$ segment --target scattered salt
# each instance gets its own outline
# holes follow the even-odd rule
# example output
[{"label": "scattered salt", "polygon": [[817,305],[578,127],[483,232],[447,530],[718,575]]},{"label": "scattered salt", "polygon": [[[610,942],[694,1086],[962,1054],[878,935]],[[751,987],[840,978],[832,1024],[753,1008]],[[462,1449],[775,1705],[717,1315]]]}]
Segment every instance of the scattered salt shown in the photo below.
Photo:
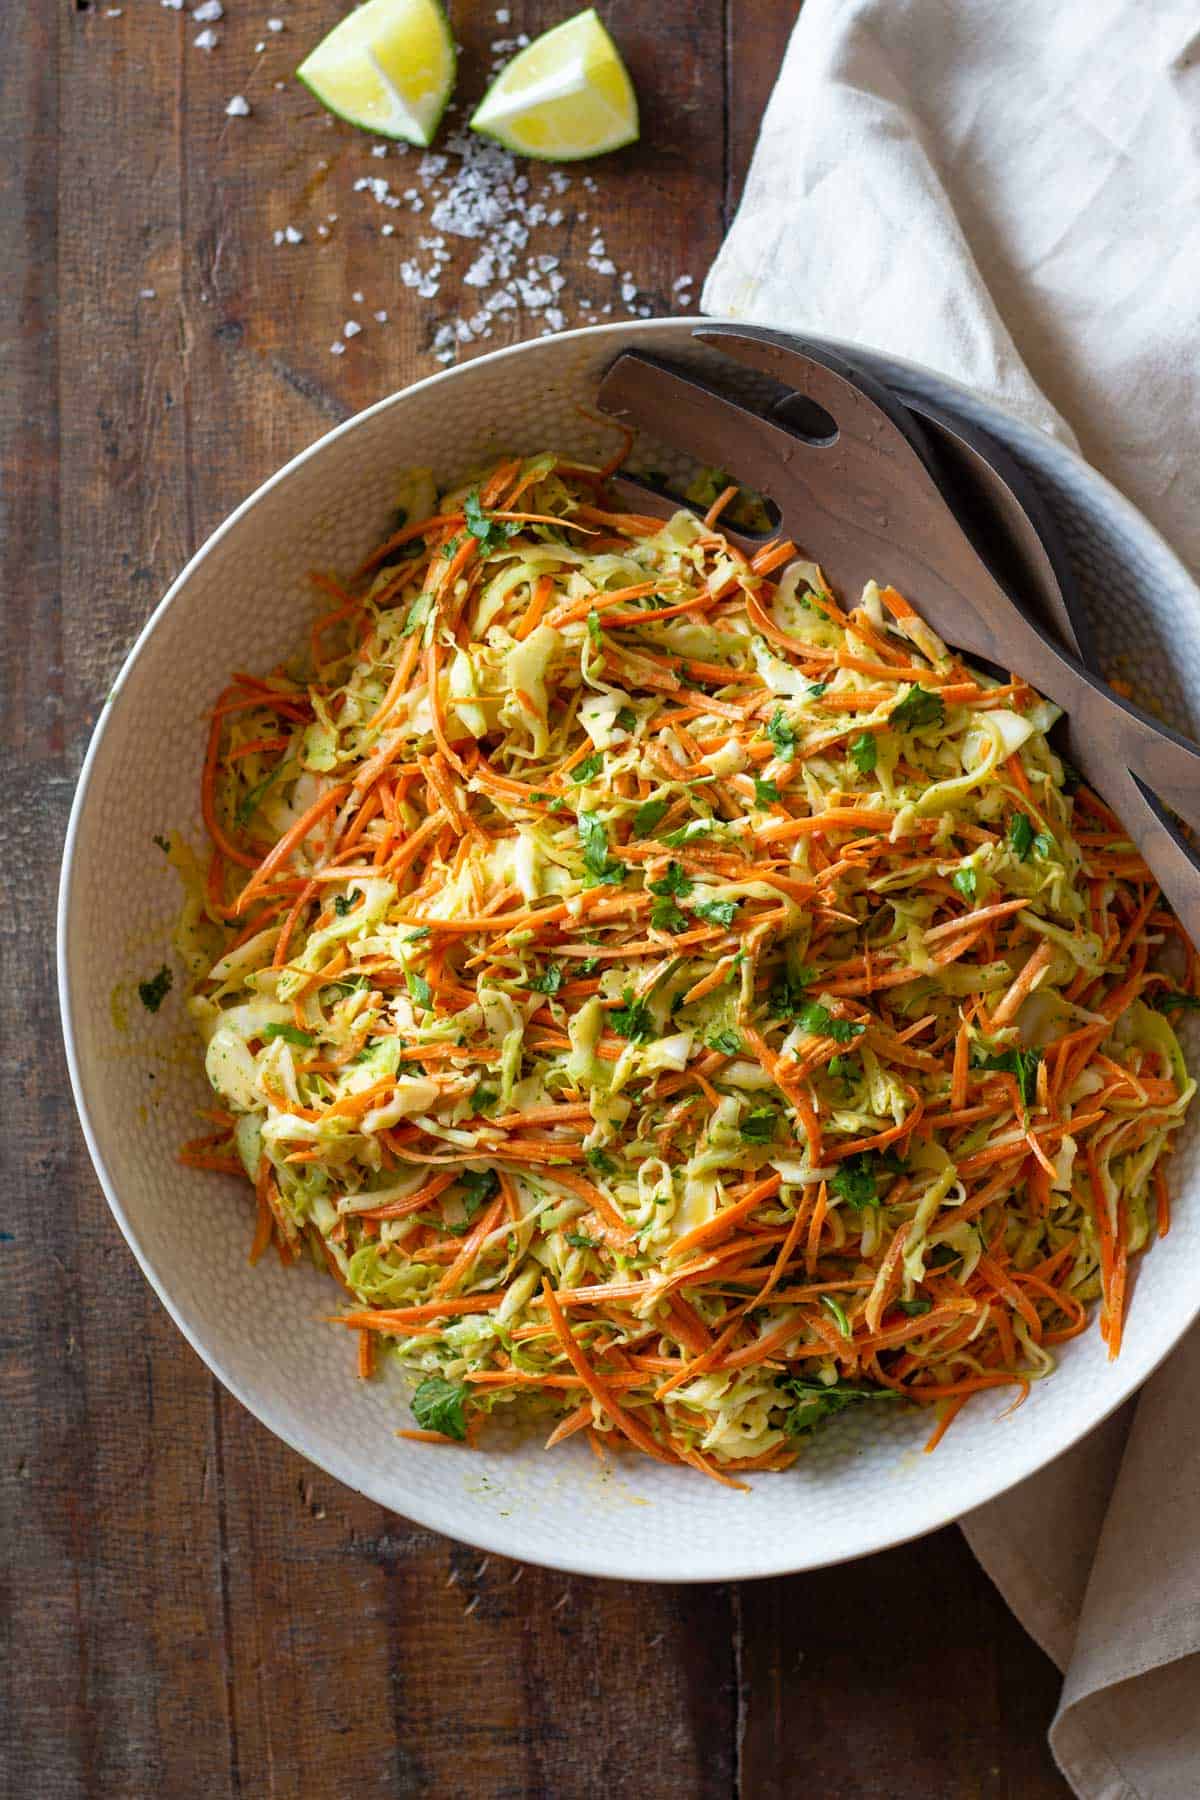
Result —
[{"label": "scattered salt", "polygon": [[254,45],[255,53],[261,53],[265,51],[267,46],[265,41],[261,40]]},{"label": "scattered salt", "polygon": [[374,144],[371,149],[372,156],[379,158],[385,158],[388,154],[388,146],[385,144]]},{"label": "scattered salt", "polygon": [[316,232],[319,237],[327,239],[331,234],[328,226],[323,223],[317,225]]},{"label": "scattered salt", "polygon": [[284,21],[280,18],[276,17],[272,17],[267,19],[267,29],[273,33],[278,33],[284,31]]},{"label": "scattered salt", "polygon": [[501,7],[496,10],[494,16],[495,20],[499,24],[505,25],[509,23],[511,18],[511,12],[509,8],[505,7]]},{"label": "scattered salt", "polygon": [[350,319],[346,321],[343,326],[343,335],[346,339],[350,339],[361,333],[363,327],[358,321]]},{"label": "scattered salt", "polygon": [[284,228],[283,236],[286,242],[293,245],[298,244],[304,241],[304,233],[290,224]]},{"label": "scattered salt", "polygon": [[386,310],[376,310],[373,315],[376,322],[383,323],[387,323],[389,316]]},{"label": "scattered salt", "polygon": [[181,11],[183,6],[183,0],[161,0],[161,4],[169,10]]},{"label": "scattered salt", "polygon": [[344,354],[346,346],[344,342],[335,340],[330,346],[330,354],[338,356]]},{"label": "scattered salt", "polygon": [[351,297],[353,302],[360,305],[364,303],[364,294],[360,291],[354,291]]},{"label": "scattered salt", "polygon": [[250,115],[251,108],[245,97],[240,94],[236,94],[230,98],[225,109],[226,115],[232,117],[246,117]]},{"label": "scattered salt", "polygon": [[224,15],[224,8],[220,0],[202,0],[200,4],[193,8],[192,15],[193,20],[199,24],[213,23],[221,19]]},{"label": "scattered salt", "polygon": [[210,28],[205,28],[194,38],[194,47],[199,48],[207,52],[216,47],[219,41],[219,35]]},{"label": "scattered salt", "polygon": [[143,287],[139,292],[139,298],[146,299],[155,299],[157,296],[156,289],[152,287]]}]

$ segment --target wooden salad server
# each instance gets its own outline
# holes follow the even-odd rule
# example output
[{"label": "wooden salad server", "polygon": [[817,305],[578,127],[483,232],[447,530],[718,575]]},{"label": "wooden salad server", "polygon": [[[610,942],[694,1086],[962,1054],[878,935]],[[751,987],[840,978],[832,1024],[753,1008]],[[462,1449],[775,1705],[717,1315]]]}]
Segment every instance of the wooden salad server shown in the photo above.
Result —
[{"label": "wooden salad server", "polygon": [[[599,403],[604,410],[700,461],[733,471],[777,509],[780,530],[819,563],[836,590],[852,603],[870,578],[900,589],[943,640],[958,650],[1021,676],[1065,710],[1068,754],[1087,780],[1112,806],[1193,940],[1200,943],[1200,872],[1189,845],[1160,803],[1200,831],[1200,747],[1113,692],[1053,635],[1076,641],[1050,570],[1038,569],[1031,522],[1017,550],[1040,578],[1020,605],[985,561],[935,466],[919,422],[879,384],[815,345],[811,354],[793,339],[767,330],[714,326],[697,330],[697,339],[772,379],[772,397],[762,409],[728,397],[695,370],[631,350],[619,356],[600,382]],[[640,511],[661,512],[679,505],[634,483]],[[1021,504],[1010,491],[998,523],[1011,534],[1020,529]],[[762,540],[728,532],[747,549]]]}]

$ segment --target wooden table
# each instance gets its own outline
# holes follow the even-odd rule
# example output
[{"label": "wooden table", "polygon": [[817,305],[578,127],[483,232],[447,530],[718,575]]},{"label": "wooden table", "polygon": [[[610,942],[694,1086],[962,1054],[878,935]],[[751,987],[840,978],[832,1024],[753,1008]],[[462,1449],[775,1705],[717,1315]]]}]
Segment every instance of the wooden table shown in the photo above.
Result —
[{"label": "wooden table", "polygon": [[[331,424],[434,367],[436,329],[462,309],[461,275],[477,247],[454,238],[436,298],[405,288],[400,272],[429,223],[411,210],[381,208],[355,181],[416,166],[371,156],[369,140],[323,115],[288,72],[338,13],[333,0],[230,0],[212,52],[195,46],[199,25],[157,0],[46,0],[12,17],[5,47],[0,205],[4,373],[0,409],[7,696],[2,718],[8,883],[1,935],[5,1086],[0,1222],[4,1286],[0,1764],[13,1796],[184,1796],[581,1795],[1043,1797],[1066,1794],[1043,1743],[1058,1684],[952,1530],[862,1564],[791,1579],[718,1588],[626,1588],[509,1565],[405,1524],[308,1467],[233,1403],[182,1340],[143,1281],[100,1196],[77,1130],[58,1044],[51,951],[54,885],[71,790],[98,708],[135,632],[176,571],[237,500]],[[569,324],[619,299],[626,270],[642,307],[669,312],[678,276],[701,278],[730,219],[793,13],[781,0],[692,0],[680,9],[613,0],[605,8],[643,97],[642,145],[573,174],[551,242],[564,282],[556,302]],[[455,0],[464,97],[480,94],[489,44],[555,21],[552,0],[510,0],[511,25],[476,0]],[[544,316],[508,311],[485,347],[541,328]],[[328,346],[357,314],[367,325],[337,357]],[[235,92],[252,104],[249,118],[225,115]]]}]

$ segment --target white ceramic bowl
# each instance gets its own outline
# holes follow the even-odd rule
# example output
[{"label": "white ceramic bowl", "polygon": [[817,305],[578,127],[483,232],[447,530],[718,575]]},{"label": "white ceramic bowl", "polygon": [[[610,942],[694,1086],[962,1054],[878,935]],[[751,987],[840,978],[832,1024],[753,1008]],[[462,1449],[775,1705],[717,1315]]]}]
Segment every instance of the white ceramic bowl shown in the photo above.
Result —
[{"label": "white ceramic bowl", "polygon": [[[989,1499],[1068,1448],[1140,1384],[1191,1323],[1200,1303],[1200,1114],[1174,1164],[1175,1225],[1138,1268],[1122,1358],[1111,1366],[1095,1330],[1064,1347],[1059,1372],[1005,1420],[1003,1397],[975,1399],[931,1458],[919,1452],[931,1419],[868,1408],[823,1427],[791,1473],[756,1478],[750,1496],[724,1490],[694,1474],[623,1456],[606,1475],[578,1439],[549,1452],[495,1435],[479,1453],[428,1448],[394,1437],[409,1418],[401,1379],[359,1383],[347,1335],[323,1322],[337,1296],[321,1274],[246,1262],[253,1215],[243,1183],[181,1168],[174,1157],[208,1091],[177,988],[154,1017],[138,1004],[134,985],[171,959],[169,939],[179,900],[177,880],[151,839],[172,826],[200,844],[197,798],[206,708],[233,667],[265,667],[293,648],[314,612],[308,570],[351,567],[385,531],[396,468],[420,461],[451,478],[492,452],[562,447],[578,455],[609,453],[612,438],[579,416],[604,365],[625,344],[674,353],[690,349],[688,319],[571,332],[499,352],[419,383],[349,421],[296,458],[234,513],[188,565],[145,627],[116,683],[90,746],[69,826],[60,899],[60,982],[67,1053],[83,1129],[108,1202],[144,1271],[182,1331],[219,1378],[270,1429],[329,1473],[395,1511],[491,1551],[579,1572],[639,1579],[724,1580],[804,1569],[868,1553],[932,1529]],[[1056,508],[1084,583],[1102,651],[1128,657],[1124,672],[1144,682],[1184,726],[1200,699],[1200,596],[1173,554],[1125,500],[1073,454],[930,373],[872,358],[875,371],[954,402],[1006,440]]]}]

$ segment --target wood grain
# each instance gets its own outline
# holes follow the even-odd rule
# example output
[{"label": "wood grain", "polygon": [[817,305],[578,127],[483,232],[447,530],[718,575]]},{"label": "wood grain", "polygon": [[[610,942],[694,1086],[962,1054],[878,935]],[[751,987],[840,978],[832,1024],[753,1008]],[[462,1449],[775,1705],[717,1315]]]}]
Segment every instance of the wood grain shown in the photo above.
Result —
[{"label": "wood grain", "polygon": [[[471,244],[457,241],[438,296],[420,301],[398,275],[427,226],[405,212],[390,239],[355,179],[411,160],[372,163],[368,141],[324,115],[285,75],[337,14],[331,0],[228,1],[216,51],[197,50],[193,20],[149,0],[46,0],[11,25],[0,71],[0,345],[0,573],[6,605],[0,796],[11,872],[0,940],[0,1048],[8,1075],[0,1150],[0,1268],[7,1274],[0,1368],[0,1792],[23,1799],[237,1797],[752,1795],[1049,1796],[1065,1794],[1043,1748],[1056,1682],[952,1532],[852,1568],[753,1587],[631,1589],[519,1567],[423,1532],[336,1485],[271,1437],[218,1386],[166,1318],[106,1212],[74,1120],[58,1039],[52,963],[53,893],[71,790],[97,711],[133,635],[182,563],[239,498],[335,421],[434,367],[435,330],[460,308]],[[591,168],[595,191],[575,184],[555,239],[568,324],[599,300],[588,248],[597,229],[654,312],[670,311],[678,275],[702,276],[729,218],[793,13],[770,0],[697,0],[681,12],[614,0],[604,11],[627,53],[645,106],[644,142]],[[500,26],[493,5],[456,5],[464,102],[479,96],[495,39],[555,22],[560,4],[511,0],[512,25]],[[390,322],[329,355],[357,291]],[[474,353],[539,327],[517,315]],[[278,248],[273,232],[302,224],[304,245]],[[225,116],[233,92],[251,100],[249,120]]]}]

